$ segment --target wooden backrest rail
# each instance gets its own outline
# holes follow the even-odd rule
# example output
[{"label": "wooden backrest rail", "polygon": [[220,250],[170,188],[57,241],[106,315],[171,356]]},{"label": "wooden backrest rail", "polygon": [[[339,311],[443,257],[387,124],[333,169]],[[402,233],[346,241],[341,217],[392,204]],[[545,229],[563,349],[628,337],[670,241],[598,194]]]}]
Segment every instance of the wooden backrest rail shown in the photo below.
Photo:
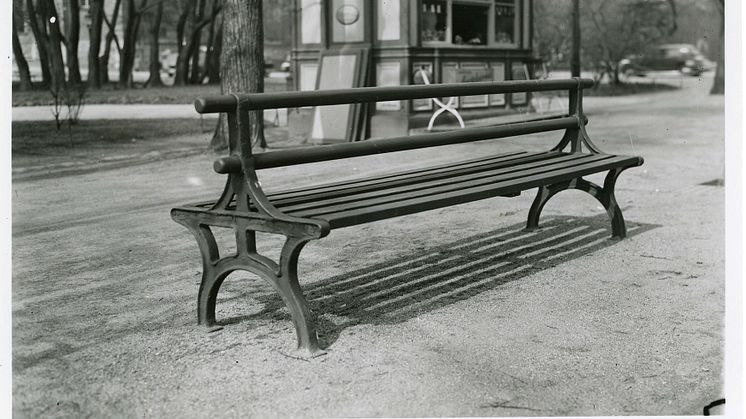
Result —
[{"label": "wooden backrest rail", "polygon": [[[195,101],[195,107],[199,113],[224,112],[228,114],[230,138],[230,156],[218,159],[214,163],[215,171],[222,174],[237,174],[248,168],[253,170],[324,161],[482,140],[564,129],[566,134],[556,148],[563,148],[571,142],[573,152],[579,151],[581,142],[585,143],[592,152],[599,152],[585,134],[584,126],[587,121],[582,112],[582,89],[593,86],[593,80],[573,78],[557,80],[532,80],[381,87],[275,93],[233,94],[200,98]],[[287,107],[315,106],[438,97],[549,91],[554,90],[569,90],[569,115],[458,131],[424,134],[292,150],[274,151],[256,154],[252,154],[247,116],[249,111]]]},{"label": "wooden backrest rail", "polygon": [[[353,143],[344,143],[315,147],[309,147],[279,151],[261,153],[253,156],[254,169],[264,169],[370,155],[476,141],[509,137],[519,135],[565,129],[579,128],[579,120],[574,116],[563,117],[530,122],[505,124],[505,125],[471,128],[453,131],[371,140]],[[222,174],[233,173],[240,173],[242,169],[240,156],[233,156],[217,159],[214,164],[215,171]]]},{"label": "wooden backrest rail", "polygon": [[346,89],[245,94],[243,93],[203,97],[196,100],[194,105],[198,113],[205,113],[235,112],[238,108],[245,111],[252,110],[343,104],[442,97],[527,92],[566,90],[572,91],[592,87],[595,83],[590,79],[572,78],[574,79],[508,81],[502,82],[482,82],[427,85],[414,85],[387,87],[373,87]]}]

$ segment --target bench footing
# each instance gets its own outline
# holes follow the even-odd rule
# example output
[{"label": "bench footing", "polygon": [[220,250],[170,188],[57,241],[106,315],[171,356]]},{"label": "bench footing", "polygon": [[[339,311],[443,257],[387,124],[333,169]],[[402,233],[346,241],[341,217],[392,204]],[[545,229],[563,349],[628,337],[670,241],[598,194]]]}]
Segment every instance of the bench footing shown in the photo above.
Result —
[{"label": "bench footing", "polygon": [[287,237],[281,252],[279,263],[257,253],[255,231],[247,229],[246,225],[237,219],[234,226],[237,244],[237,250],[235,254],[220,257],[217,243],[209,226],[201,223],[197,218],[175,216],[175,220],[188,228],[194,236],[199,246],[203,261],[203,274],[198,296],[198,323],[205,326],[210,330],[218,326],[215,313],[218,291],[226,277],[235,271],[243,270],[257,275],[269,283],[280,296],[290,312],[296,331],[298,342],[298,349],[303,350],[312,358],[327,353],[319,347],[314,318],[303,295],[297,276],[297,264],[300,251],[311,238],[303,237]]},{"label": "bench footing", "polygon": [[540,186],[529,211],[527,223],[527,230],[538,228],[540,215],[541,211],[550,198],[562,191],[570,189],[577,189],[588,193],[597,199],[605,209],[610,218],[612,226],[612,237],[621,239],[626,237],[626,225],[621,211],[615,198],[614,189],[617,178],[626,167],[610,170],[605,179],[603,188],[582,178],[578,178],[545,186]]}]

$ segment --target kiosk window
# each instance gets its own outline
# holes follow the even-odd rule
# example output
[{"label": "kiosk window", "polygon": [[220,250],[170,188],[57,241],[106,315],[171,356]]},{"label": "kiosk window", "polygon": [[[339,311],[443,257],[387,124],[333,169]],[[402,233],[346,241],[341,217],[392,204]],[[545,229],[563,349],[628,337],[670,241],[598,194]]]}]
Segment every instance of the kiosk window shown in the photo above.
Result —
[{"label": "kiosk window", "polygon": [[423,1],[422,6],[422,30],[421,34],[423,42],[441,42],[446,41],[446,34],[448,23],[447,15],[448,7],[446,0],[439,0],[437,1]]},{"label": "kiosk window", "polygon": [[422,0],[420,14],[421,42],[437,46],[455,45],[474,46],[496,46],[512,48],[517,47],[519,42],[520,12],[519,2],[528,0]]},{"label": "kiosk window", "polygon": [[488,24],[490,7],[486,5],[462,4],[455,2],[452,5],[453,18],[452,16],[453,34],[452,43],[456,45],[487,45]]},{"label": "kiosk window", "polygon": [[514,2],[495,2],[495,42],[499,44],[512,44],[516,43],[516,7]]}]

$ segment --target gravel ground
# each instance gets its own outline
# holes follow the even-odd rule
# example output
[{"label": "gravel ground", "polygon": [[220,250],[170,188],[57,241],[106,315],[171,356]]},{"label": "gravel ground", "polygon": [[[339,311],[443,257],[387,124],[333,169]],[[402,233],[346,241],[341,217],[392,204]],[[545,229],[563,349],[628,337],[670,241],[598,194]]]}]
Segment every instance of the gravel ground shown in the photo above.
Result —
[{"label": "gravel ground", "polygon": [[[289,314],[267,284],[245,274],[233,274],[221,288],[217,314],[226,327],[211,334],[196,325],[195,302],[201,271],[198,249],[189,233],[169,219],[169,209],[182,203],[216,197],[223,179],[211,172],[211,159],[203,154],[71,176],[21,181],[13,184],[13,412],[15,417],[246,417],[698,415],[708,403],[723,396],[724,314],[724,191],[718,180],[723,178],[723,98],[706,95],[712,80],[691,78],[680,91],[621,98],[591,98],[586,103],[591,138],[607,152],[645,156],[645,166],[624,172],[617,185],[617,196],[629,225],[629,239],[611,240],[605,211],[590,197],[574,190],[555,196],[544,210],[541,230],[521,231],[534,193],[482,201],[336,231],[306,247],[300,258],[300,277],[313,311],[319,316],[320,334],[329,354],[311,360],[298,357],[294,351],[295,337]],[[467,158],[488,153],[554,145],[559,133],[263,171],[264,189],[270,190],[444,161],[456,155]],[[279,238],[261,234],[260,250],[274,256]]]}]

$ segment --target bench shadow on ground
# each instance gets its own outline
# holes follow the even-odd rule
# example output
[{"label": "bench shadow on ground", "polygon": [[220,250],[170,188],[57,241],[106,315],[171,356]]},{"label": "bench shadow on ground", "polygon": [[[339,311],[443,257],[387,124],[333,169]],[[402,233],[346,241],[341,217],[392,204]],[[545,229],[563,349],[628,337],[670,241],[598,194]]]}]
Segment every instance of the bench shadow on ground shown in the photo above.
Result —
[{"label": "bench shadow on ground", "polygon": [[[605,213],[591,217],[546,217],[538,230],[526,231],[523,223],[512,225],[445,244],[407,254],[376,264],[304,285],[304,293],[311,309],[316,316],[320,342],[325,347],[333,344],[345,328],[360,324],[388,324],[406,321],[416,316],[474,296],[568,261],[583,257],[616,244],[619,240],[611,238],[608,218]],[[264,306],[258,313],[221,319],[220,324],[232,324],[251,319],[290,319],[290,315],[279,296],[270,290],[256,294],[256,287],[250,295]],[[658,227],[654,225],[627,222],[628,239]],[[246,292],[233,295],[227,299],[242,299],[248,296]],[[583,275],[604,275],[590,268]]]}]

